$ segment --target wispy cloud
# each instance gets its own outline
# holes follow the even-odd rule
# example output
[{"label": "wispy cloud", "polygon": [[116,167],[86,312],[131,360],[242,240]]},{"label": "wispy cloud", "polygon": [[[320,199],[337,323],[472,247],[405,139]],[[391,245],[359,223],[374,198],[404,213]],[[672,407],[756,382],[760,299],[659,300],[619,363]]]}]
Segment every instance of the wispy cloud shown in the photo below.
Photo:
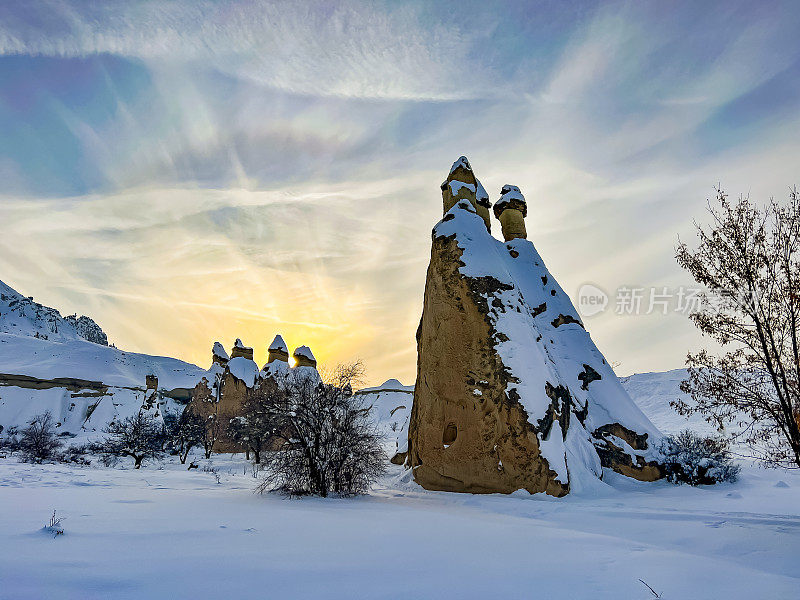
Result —
[{"label": "wispy cloud", "polygon": [[351,2],[245,2],[225,3],[194,1],[163,3],[118,2],[95,4],[54,0],[37,5],[16,6],[6,4],[0,18],[0,53],[76,57],[106,53],[135,58],[154,63],[187,63],[209,67],[289,93],[351,97],[449,100],[495,95],[503,82],[490,79],[490,73],[468,58],[477,44],[491,43],[478,27],[435,25],[425,21],[421,8]]}]

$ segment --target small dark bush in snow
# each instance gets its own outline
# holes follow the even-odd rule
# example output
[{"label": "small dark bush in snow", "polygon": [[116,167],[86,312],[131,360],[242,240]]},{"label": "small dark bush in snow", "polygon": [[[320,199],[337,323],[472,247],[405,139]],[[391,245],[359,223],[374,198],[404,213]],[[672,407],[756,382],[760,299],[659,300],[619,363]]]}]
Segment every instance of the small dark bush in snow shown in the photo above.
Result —
[{"label": "small dark bush in snow", "polygon": [[701,436],[689,430],[684,430],[677,435],[665,437],[660,448],[662,454],[666,477],[671,483],[687,483],[691,485],[713,484],[725,481],[735,481],[741,467],[732,463],[728,442],[722,438],[708,437]]},{"label": "small dark bush in snow", "polygon": [[75,445],[67,446],[64,450],[57,452],[54,458],[60,462],[69,464],[73,464],[85,466],[91,465],[91,461],[88,457],[93,451],[93,446],[89,444],[85,444],[81,445]]},{"label": "small dark bush in snow", "polygon": [[54,509],[53,513],[48,522],[48,524],[43,527],[42,530],[53,535],[53,538],[64,534],[64,530],[61,524],[63,520],[63,517],[58,517]]},{"label": "small dark bush in snow", "polygon": [[13,455],[13,452],[18,451],[20,442],[19,435],[19,429],[15,425],[0,431],[0,451],[7,451],[9,455]]},{"label": "small dark bush in snow", "polygon": [[26,428],[22,430],[19,442],[19,448],[21,452],[23,461],[38,463],[55,458],[57,452],[64,443],[56,436],[54,421],[50,412],[45,412],[31,419]]}]

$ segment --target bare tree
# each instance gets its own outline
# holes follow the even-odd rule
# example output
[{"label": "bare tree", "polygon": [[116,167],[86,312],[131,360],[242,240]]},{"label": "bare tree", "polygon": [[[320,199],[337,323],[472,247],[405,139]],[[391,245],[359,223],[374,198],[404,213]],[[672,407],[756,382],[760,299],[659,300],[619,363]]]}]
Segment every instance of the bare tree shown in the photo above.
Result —
[{"label": "bare tree", "polygon": [[274,379],[260,379],[253,388],[248,390],[246,399],[242,406],[241,414],[231,419],[227,431],[230,438],[244,448],[248,454],[253,453],[253,462],[260,466],[262,453],[272,444],[281,442],[276,436],[277,428],[286,422],[275,410],[275,405],[281,405],[283,399],[286,395],[286,391],[280,388]]},{"label": "bare tree", "polygon": [[187,407],[179,414],[168,412],[164,414],[164,425],[167,442],[179,457],[181,464],[185,464],[189,453],[192,449],[203,444],[206,437],[206,421],[199,414]]},{"label": "bare tree", "polygon": [[363,373],[363,365],[359,362],[337,368],[323,382],[314,372],[296,371],[287,380],[284,393],[275,393],[270,397],[275,436],[280,442],[276,450],[266,455],[265,478],[259,490],[277,489],[293,494],[309,494],[327,496],[331,493],[346,495],[362,493],[385,471],[386,457],[382,449],[380,438],[369,419],[369,407],[364,407],[352,391]]},{"label": "bare tree", "polygon": [[139,469],[145,460],[159,457],[163,455],[163,429],[156,418],[142,411],[136,414],[120,421],[113,421],[105,428],[106,437],[101,446],[101,453],[115,457],[126,456],[133,458],[135,468]]},{"label": "bare tree", "polygon": [[692,396],[693,404],[676,400],[672,404],[682,415],[698,412],[722,432],[726,424],[736,424],[741,432],[733,434],[750,446],[754,456],[771,465],[800,467],[800,341],[797,336],[800,313],[800,194],[792,188],[788,203],[780,204],[773,200],[762,210],[744,196],[734,203],[718,188],[716,205],[708,207],[713,221],[709,228],[697,227],[699,246],[694,251],[681,242],[677,248],[677,260],[706,290],[701,307],[690,316],[701,332],[729,350],[720,357],[705,351],[688,355],[689,378],[681,384],[681,389]]},{"label": "bare tree", "polygon": [[19,442],[19,447],[24,461],[39,463],[54,457],[63,444],[58,438],[55,432],[55,425],[51,413],[47,411],[32,418],[26,428],[22,430]]},{"label": "bare tree", "polygon": [[206,460],[211,457],[216,442],[222,432],[222,420],[219,414],[219,407],[224,381],[223,373],[216,373],[213,388],[209,388],[207,379],[203,378],[195,387],[192,392],[192,399],[189,409],[203,419],[205,432],[202,443]]}]

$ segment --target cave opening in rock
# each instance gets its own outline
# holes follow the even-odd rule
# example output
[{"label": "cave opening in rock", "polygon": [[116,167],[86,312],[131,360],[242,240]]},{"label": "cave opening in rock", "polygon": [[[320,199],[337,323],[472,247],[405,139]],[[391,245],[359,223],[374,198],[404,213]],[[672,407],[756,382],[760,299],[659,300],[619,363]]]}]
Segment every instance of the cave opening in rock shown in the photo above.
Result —
[{"label": "cave opening in rock", "polygon": [[445,427],[443,433],[443,437],[442,442],[446,449],[448,447],[456,440],[458,431],[455,423],[451,422]]}]

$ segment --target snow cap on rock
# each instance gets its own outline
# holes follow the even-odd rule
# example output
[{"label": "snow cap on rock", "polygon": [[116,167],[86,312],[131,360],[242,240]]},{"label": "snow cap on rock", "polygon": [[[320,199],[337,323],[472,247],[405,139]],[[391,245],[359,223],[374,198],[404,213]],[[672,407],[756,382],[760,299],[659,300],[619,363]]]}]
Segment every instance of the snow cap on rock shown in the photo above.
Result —
[{"label": "snow cap on rock", "polygon": [[468,171],[471,175],[472,171],[472,168],[466,156],[462,155],[453,163],[449,173],[448,179],[453,179],[455,174],[458,174],[459,170],[463,170]]},{"label": "snow cap on rock", "polygon": [[475,208],[476,204],[476,191],[477,181],[471,167],[469,162],[465,156],[461,156],[452,166],[447,178],[441,185],[443,200],[443,213],[445,213],[462,198],[470,201]]},{"label": "snow cap on rock", "polygon": [[317,363],[313,354],[308,346],[303,345],[295,349],[293,355],[297,367],[304,366],[316,368]]},{"label": "snow cap on rock", "polygon": [[505,184],[501,190],[501,197],[494,206],[494,214],[500,220],[503,236],[506,242],[516,238],[527,239],[527,234],[524,219],[527,214],[527,204],[524,197],[517,186]]},{"label": "snow cap on rock", "polygon": [[212,354],[214,357],[218,357],[228,361],[229,356],[223,345],[219,341],[215,341],[212,350]]},{"label": "snow cap on rock", "polygon": [[241,339],[237,338],[235,342],[234,346],[231,352],[231,358],[242,357],[252,360],[253,358],[253,351],[252,347],[247,347],[243,344]]},{"label": "snow cap on rock", "polygon": [[268,364],[278,360],[284,362],[288,362],[289,355],[288,352],[288,348],[284,340],[281,335],[276,335],[268,349]]},{"label": "snow cap on rock", "polygon": [[213,343],[212,353],[212,369],[214,364],[224,368],[228,362],[230,357],[222,344],[218,341]]},{"label": "snow cap on rock", "polygon": [[277,334],[268,349],[271,350],[282,350],[288,352],[288,347],[280,334]]},{"label": "snow cap on rock", "polygon": [[506,184],[501,188],[501,196],[494,206],[495,217],[500,218],[500,214],[507,209],[515,209],[520,211],[523,217],[527,217],[527,203],[518,186]]}]

